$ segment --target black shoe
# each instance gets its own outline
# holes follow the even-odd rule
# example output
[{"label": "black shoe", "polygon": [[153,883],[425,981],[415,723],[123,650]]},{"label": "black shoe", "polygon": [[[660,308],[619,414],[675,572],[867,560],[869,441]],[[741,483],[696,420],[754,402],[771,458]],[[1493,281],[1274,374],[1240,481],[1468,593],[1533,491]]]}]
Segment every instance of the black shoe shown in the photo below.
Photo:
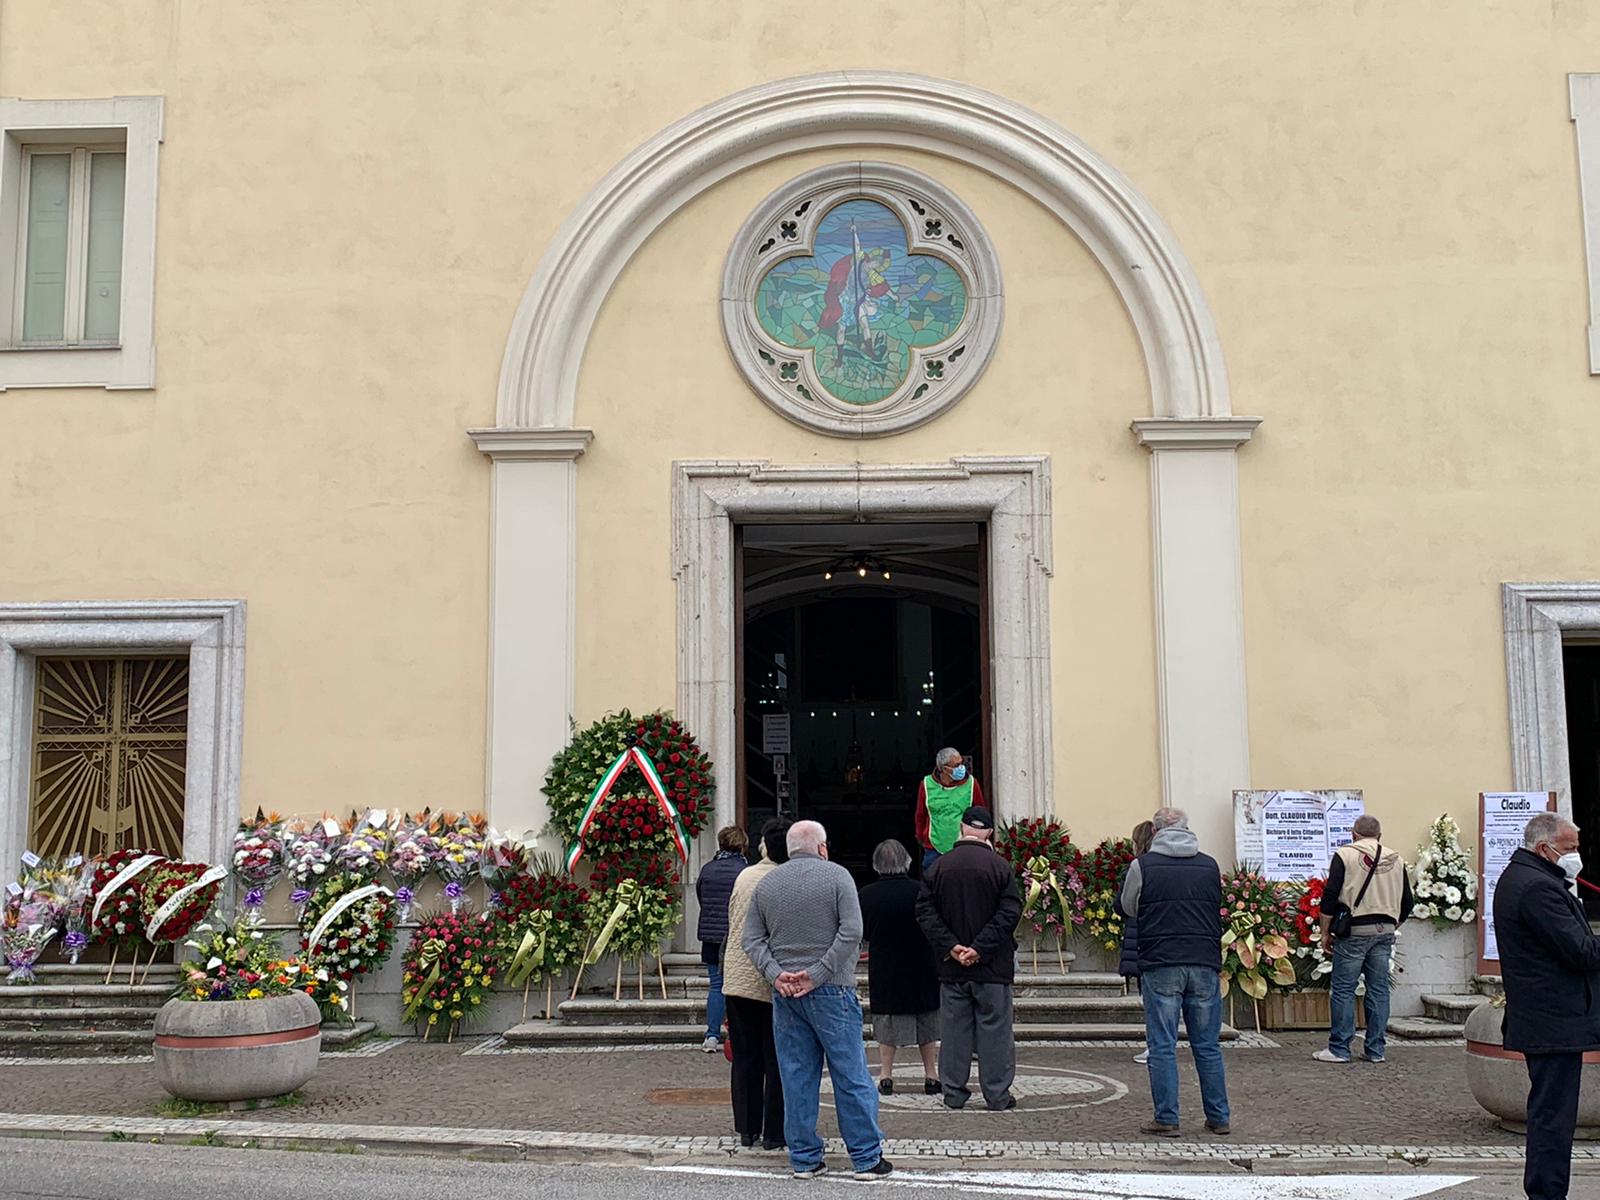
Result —
[{"label": "black shoe", "polygon": [[924,1093],[927,1095],[939,1095],[942,1091],[942,1086],[937,1079],[925,1079],[924,1084]]},{"label": "black shoe", "polygon": [[753,1148],[756,1139],[753,1135],[745,1134],[739,1134],[739,1141],[741,1148],[748,1149]]},{"label": "black shoe", "polygon": [[879,1081],[878,1090],[882,1095],[892,1095],[894,1091],[894,1082],[892,1078],[885,1078]]},{"label": "black shoe", "polygon": [[769,1152],[773,1152],[782,1151],[787,1149],[787,1143],[783,1140],[773,1141],[763,1140],[761,1144],[764,1151]]},{"label": "black shoe", "polygon": [[797,1179],[812,1179],[820,1177],[827,1173],[826,1163],[819,1163],[809,1168],[797,1169],[792,1170],[793,1177]]},{"label": "black shoe", "polygon": [[989,1105],[989,1110],[999,1112],[1009,1111],[1017,1108],[1017,1102],[1015,1096],[1008,1096],[1003,1104],[997,1105]]},{"label": "black shoe", "polygon": [[881,1156],[877,1163],[867,1169],[859,1169],[855,1171],[855,1177],[865,1179],[884,1178],[891,1174],[893,1170],[892,1162]]},{"label": "black shoe", "polygon": [[943,1099],[943,1103],[946,1108],[957,1111],[965,1108],[966,1100],[962,1099],[956,1099],[946,1095]]}]

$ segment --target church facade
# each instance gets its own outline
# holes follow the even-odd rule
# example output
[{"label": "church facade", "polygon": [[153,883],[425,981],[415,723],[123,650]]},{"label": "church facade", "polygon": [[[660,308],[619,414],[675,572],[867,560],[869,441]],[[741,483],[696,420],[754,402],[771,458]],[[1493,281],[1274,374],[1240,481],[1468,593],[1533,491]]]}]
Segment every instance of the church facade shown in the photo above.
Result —
[{"label": "church facade", "polygon": [[1479,791],[1544,790],[1600,829],[1600,552],[1591,529],[1600,420],[1589,247],[1600,244],[1600,91],[1585,71],[1600,17],[1578,5],[1358,12],[1335,6],[1182,11],[1156,4],[994,9],[942,2],[860,18],[694,1],[651,12],[588,6],[352,4],[59,6],[25,0],[0,13],[0,337],[0,851],[145,843],[219,862],[241,811],[483,808],[502,830],[544,829],[543,774],[574,728],[618,708],[674,710],[715,762],[719,825],[781,811],[821,817],[864,845],[902,830],[908,794],[944,744],[964,752],[1001,820],[1057,815],[1088,845],[1169,804],[1186,808],[1207,849],[1231,858],[1235,790],[1353,788],[1408,852],[1442,812],[1473,836]]}]

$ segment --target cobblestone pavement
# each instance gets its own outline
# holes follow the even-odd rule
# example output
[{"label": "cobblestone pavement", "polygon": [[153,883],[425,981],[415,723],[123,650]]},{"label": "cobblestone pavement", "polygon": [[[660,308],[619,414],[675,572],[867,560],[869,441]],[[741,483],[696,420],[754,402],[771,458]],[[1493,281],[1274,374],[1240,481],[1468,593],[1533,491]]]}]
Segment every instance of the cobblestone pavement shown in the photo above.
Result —
[{"label": "cobblestone pavement", "polygon": [[[706,1138],[731,1134],[725,1060],[688,1048],[567,1053],[463,1054],[483,1042],[474,1038],[451,1045],[404,1043],[382,1054],[325,1057],[300,1106],[247,1114],[254,1121],[477,1127]],[[1329,1067],[1310,1060],[1320,1036],[1287,1034],[1280,1047],[1228,1050],[1226,1056],[1235,1132],[1232,1143],[1518,1147],[1521,1139],[1500,1131],[1470,1097],[1460,1048],[1392,1043],[1388,1063]],[[1147,1078],[1128,1048],[1023,1047],[1018,1049],[1019,1109],[996,1115],[977,1105],[952,1113],[920,1093],[920,1067],[897,1066],[901,1092],[881,1105],[881,1122],[888,1138],[960,1142],[1007,1141],[1137,1142],[1139,1124],[1150,1116]],[[0,1108],[7,1112],[153,1116],[164,1099],[148,1062],[46,1063],[0,1066]],[[1203,1131],[1198,1093],[1186,1052],[1179,1051],[1185,1140],[1221,1150],[1220,1140]],[[837,1132],[831,1109],[823,1108],[825,1133]]]}]

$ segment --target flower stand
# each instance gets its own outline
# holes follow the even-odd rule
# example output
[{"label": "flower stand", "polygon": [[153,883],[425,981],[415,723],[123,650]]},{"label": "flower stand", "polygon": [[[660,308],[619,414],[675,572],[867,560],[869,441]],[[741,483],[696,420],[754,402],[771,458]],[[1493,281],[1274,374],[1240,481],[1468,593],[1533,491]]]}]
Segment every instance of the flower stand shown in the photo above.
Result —
[{"label": "flower stand", "polygon": [[180,999],[169,1001],[156,1015],[153,1055],[158,1079],[164,1090],[179,1098],[207,1102],[227,1102],[269,1098],[292,1092],[304,1085],[316,1071],[321,1044],[320,1013],[315,1000],[299,992],[250,1000],[199,1002]]}]

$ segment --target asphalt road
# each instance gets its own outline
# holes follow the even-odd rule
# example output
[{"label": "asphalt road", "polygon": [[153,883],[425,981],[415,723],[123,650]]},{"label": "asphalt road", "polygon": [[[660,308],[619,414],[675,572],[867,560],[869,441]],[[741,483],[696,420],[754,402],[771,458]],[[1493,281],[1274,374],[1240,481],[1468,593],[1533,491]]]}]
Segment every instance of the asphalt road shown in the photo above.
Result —
[{"label": "asphalt road", "polygon": [[[893,1196],[947,1192],[956,1200],[978,1197],[1015,1197],[1021,1200],[1407,1200],[1423,1196],[1444,1200],[1517,1200],[1521,1182],[1513,1173],[1479,1176],[1405,1173],[1323,1177],[1233,1174],[904,1171],[884,1182],[859,1182],[845,1175],[799,1184],[776,1164],[660,1167],[565,1167],[422,1158],[44,1140],[0,1140],[0,1196],[7,1200],[211,1200],[218,1196],[253,1195],[314,1196],[350,1200],[402,1197],[471,1196],[475,1200],[635,1200],[644,1191],[654,1200],[723,1200],[759,1196],[860,1200],[864,1190],[880,1189]],[[1600,1200],[1600,1177],[1575,1179],[1572,1200]]]}]

